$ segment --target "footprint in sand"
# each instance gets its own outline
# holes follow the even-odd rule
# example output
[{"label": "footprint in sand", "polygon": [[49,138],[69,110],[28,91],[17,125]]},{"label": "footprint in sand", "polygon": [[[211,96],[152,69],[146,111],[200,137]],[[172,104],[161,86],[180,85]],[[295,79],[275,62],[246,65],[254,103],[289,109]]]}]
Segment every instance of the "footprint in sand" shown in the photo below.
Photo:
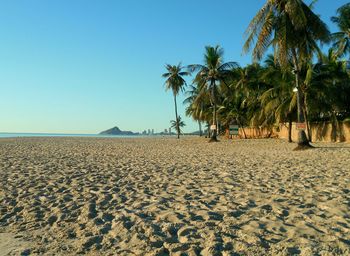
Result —
[{"label": "footprint in sand", "polygon": [[200,237],[197,232],[197,229],[193,228],[195,227],[190,227],[186,226],[181,228],[177,231],[177,233],[178,239],[180,243],[184,243],[193,242],[193,240],[200,238]]}]

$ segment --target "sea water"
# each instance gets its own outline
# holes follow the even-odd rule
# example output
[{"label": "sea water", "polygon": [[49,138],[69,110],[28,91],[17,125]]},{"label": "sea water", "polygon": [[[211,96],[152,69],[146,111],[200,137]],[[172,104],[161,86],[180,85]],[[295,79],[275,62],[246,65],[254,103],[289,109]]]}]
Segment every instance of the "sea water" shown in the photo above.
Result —
[{"label": "sea water", "polygon": [[52,133],[0,133],[0,138],[5,138],[24,137],[99,137],[104,138],[102,137],[114,138],[112,137],[119,138],[127,138],[140,137],[144,137],[144,135],[131,135],[127,136],[123,135],[110,135],[90,134],[70,134]]}]

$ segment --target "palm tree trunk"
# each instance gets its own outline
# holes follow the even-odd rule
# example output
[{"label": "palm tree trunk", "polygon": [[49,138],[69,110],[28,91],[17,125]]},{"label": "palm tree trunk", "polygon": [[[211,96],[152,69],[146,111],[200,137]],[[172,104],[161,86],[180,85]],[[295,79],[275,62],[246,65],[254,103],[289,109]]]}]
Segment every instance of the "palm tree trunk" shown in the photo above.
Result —
[{"label": "palm tree trunk", "polygon": [[291,114],[289,114],[289,118],[288,122],[289,120],[288,135],[288,142],[290,142],[291,144],[292,140],[292,118]]},{"label": "palm tree trunk", "polygon": [[217,108],[215,96],[215,81],[212,80],[211,83],[211,88],[212,88],[211,92],[213,107],[213,116],[212,125],[216,126],[214,127],[216,128],[212,130],[212,133],[209,142],[215,142],[219,141],[217,139],[217,116],[216,118],[217,113],[215,112],[217,112],[216,108]]},{"label": "palm tree trunk", "polygon": [[332,128],[331,133],[331,140],[332,142],[336,142],[337,137],[336,124],[336,119],[333,111],[330,113],[332,113],[331,116],[331,124]]},{"label": "palm tree trunk", "polygon": [[306,126],[307,132],[307,137],[309,142],[312,142],[312,136],[311,132],[310,123],[308,119],[308,112],[305,108],[304,111],[304,113]]},{"label": "palm tree trunk", "polygon": [[304,114],[305,118],[306,126],[308,134],[308,138],[309,142],[312,142],[312,136],[311,131],[310,124],[308,116],[309,112],[307,101],[307,93],[305,93],[304,98],[304,106],[305,106],[304,110]]},{"label": "palm tree trunk", "polygon": [[213,108],[213,118],[212,125],[215,125],[215,129],[212,130],[212,132],[209,142],[214,142],[218,141],[217,138],[217,129],[216,124],[217,126],[216,115],[216,103],[214,103]]},{"label": "palm tree trunk", "polygon": [[199,136],[201,137],[202,136],[202,132],[201,123],[202,122],[198,121],[199,129]]},{"label": "palm tree trunk", "polygon": [[220,126],[218,118],[216,116],[216,126],[217,136],[221,135],[220,134]]},{"label": "palm tree trunk", "polygon": [[177,109],[177,105],[176,96],[174,93],[175,112],[176,117],[175,119],[176,123],[177,137],[179,140],[180,134],[179,123]]},{"label": "palm tree trunk", "polygon": [[[296,75],[296,82],[298,90],[297,93],[297,102],[298,114],[298,118],[297,116],[298,123],[303,123],[304,121],[304,117],[302,108],[301,103],[302,99],[301,101],[302,93],[300,88],[298,85],[298,81],[299,75]],[[298,130],[298,146],[302,147],[309,146],[309,142],[306,135],[305,130]]]},{"label": "palm tree trunk", "polygon": [[[299,69],[297,63],[297,57],[295,49],[292,52],[293,56],[293,60],[295,76],[295,83],[297,90],[297,114],[298,123],[304,122],[304,118],[302,109],[302,101],[301,96],[302,98],[302,92],[299,83],[300,78],[299,77]],[[307,140],[306,134],[304,130],[298,130],[298,145],[296,149],[302,149],[310,146],[308,139]]]}]

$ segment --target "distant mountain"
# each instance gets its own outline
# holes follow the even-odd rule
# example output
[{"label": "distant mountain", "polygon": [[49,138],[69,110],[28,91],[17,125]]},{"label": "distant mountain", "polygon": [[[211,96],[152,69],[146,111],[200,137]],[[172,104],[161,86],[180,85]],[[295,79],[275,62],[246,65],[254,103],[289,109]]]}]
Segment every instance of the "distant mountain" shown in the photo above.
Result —
[{"label": "distant mountain", "polygon": [[[199,135],[200,133],[200,131],[193,131],[195,132],[186,133],[189,135]],[[203,134],[204,134],[203,130],[202,133]]]},{"label": "distant mountain", "polygon": [[138,133],[135,133],[131,131],[124,131],[120,130],[117,126],[115,127],[114,127],[110,129],[100,132],[101,135],[138,135]]}]

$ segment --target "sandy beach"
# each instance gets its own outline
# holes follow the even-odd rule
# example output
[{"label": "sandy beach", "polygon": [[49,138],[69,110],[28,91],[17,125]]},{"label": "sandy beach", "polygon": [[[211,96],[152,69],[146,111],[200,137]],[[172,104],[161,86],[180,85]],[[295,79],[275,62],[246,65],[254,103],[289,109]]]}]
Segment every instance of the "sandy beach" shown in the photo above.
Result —
[{"label": "sandy beach", "polygon": [[0,139],[0,255],[237,255],[350,255],[350,144],[316,143],[313,150],[296,152],[291,150],[297,145],[276,139],[244,140],[229,141],[223,138],[220,143],[209,143],[203,138],[159,138],[112,139],[108,138],[22,138]]}]

